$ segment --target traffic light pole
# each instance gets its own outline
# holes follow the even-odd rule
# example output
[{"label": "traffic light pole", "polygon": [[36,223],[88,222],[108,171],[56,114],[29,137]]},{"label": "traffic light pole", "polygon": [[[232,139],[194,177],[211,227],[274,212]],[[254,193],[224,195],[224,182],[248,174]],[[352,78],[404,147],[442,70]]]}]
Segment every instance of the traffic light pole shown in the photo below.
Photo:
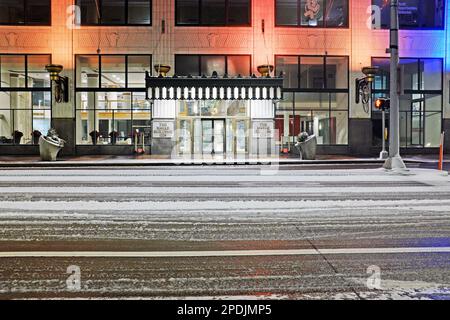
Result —
[{"label": "traffic light pole", "polygon": [[381,160],[385,160],[387,159],[389,155],[387,151],[386,150],[386,111],[384,107],[382,110],[382,150],[380,153],[380,158]]},{"label": "traffic light pole", "polygon": [[391,59],[390,60],[390,136],[389,157],[384,164],[384,168],[389,170],[402,171],[406,170],[406,167],[400,155],[400,132],[399,125],[400,127],[399,100],[399,88],[398,81],[399,77],[398,73],[399,61],[399,39],[398,0],[391,0],[390,5],[391,20],[390,27],[390,48],[389,50]]}]

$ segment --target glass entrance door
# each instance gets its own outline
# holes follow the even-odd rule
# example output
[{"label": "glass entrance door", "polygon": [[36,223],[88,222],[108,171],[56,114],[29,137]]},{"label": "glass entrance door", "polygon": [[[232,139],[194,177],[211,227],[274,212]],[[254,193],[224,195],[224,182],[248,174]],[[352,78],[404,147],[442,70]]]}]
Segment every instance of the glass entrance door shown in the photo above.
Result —
[{"label": "glass entrance door", "polygon": [[225,120],[221,119],[203,119],[202,122],[202,150],[203,154],[223,154],[225,151]]}]

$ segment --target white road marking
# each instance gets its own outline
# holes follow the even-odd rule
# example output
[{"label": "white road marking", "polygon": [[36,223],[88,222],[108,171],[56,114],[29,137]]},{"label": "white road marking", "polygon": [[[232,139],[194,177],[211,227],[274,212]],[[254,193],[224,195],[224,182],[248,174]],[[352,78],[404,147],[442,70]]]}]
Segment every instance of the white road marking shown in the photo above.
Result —
[{"label": "white road marking", "polygon": [[329,255],[360,254],[393,254],[416,253],[450,253],[450,247],[406,247],[404,248],[352,248],[330,249],[301,249],[279,250],[239,250],[217,251],[154,251],[150,252],[146,251],[139,252],[113,251],[59,251],[31,252],[33,251],[0,252],[0,258],[33,258],[37,257],[50,258],[78,257],[101,258],[105,257],[110,258],[165,258],[188,257],[225,257],[248,256],[287,256],[318,255],[322,254]]}]

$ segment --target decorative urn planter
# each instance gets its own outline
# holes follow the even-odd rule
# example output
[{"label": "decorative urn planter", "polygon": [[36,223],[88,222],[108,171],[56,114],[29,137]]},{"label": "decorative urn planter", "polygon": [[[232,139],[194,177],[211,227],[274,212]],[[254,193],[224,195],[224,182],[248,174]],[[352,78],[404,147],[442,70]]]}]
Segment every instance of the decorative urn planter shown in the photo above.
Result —
[{"label": "decorative urn planter", "polygon": [[159,74],[157,75],[161,77],[166,77],[167,75],[170,71],[171,70],[171,66],[162,64],[155,64],[154,67],[155,71]]},{"label": "decorative urn planter", "polygon": [[302,160],[315,160],[316,158],[317,142],[317,137],[314,135],[309,136],[309,134],[305,132],[304,132],[300,134],[298,138],[298,142],[295,144],[294,153],[295,154],[299,155]]},{"label": "decorative urn planter", "polygon": [[258,72],[260,73],[262,77],[269,77],[271,72],[273,72],[274,68],[274,66],[272,65],[261,65],[257,67]]},{"label": "decorative urn planter", "polygon": [[56,161],[57,156],[60,151],[65,145],[65,141],[59,137],[54,129],[50,129],[47,134],[47,136],[41,135],[39,138],[39,142],[40,156],[42,161]]}]

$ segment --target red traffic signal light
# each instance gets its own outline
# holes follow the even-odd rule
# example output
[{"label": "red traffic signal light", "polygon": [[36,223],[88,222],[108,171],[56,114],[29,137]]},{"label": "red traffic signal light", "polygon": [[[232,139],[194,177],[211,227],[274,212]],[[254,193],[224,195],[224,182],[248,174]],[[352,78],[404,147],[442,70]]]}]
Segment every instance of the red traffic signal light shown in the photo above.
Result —
[{"label": "red traffic signal light", "polygon": [[389,109],[390,105],[390,100],[385,98],[380,98],[375,101],[375,108],[379,110],[384,110]]}]

